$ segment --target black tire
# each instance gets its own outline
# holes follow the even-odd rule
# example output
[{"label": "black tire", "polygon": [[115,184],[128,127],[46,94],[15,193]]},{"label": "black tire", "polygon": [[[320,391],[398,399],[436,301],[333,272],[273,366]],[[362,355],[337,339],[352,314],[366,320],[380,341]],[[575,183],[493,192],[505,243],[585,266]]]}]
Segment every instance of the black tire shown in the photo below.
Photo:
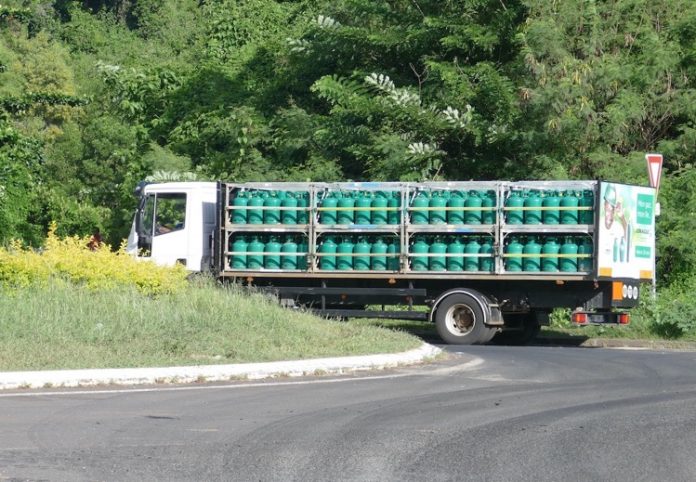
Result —
[{"label": "black tire", "polygon": [[447,344],[454,344],[467,345],[487,342],[492,336],[491,331],[495,330],[485,326],[485,315],[477,299],[473,294],[463,293],[454,293],[444,298],[437,307],[435,318],[436,327],[439,335]]},{"label": "black tire", "polygon": [[479,344],[486,344],[492,341],[499,332],[497,328],[487,327],[486,326],[487,333],[484,334],[479,342]]},{"label": "black tire", "polygon": [[494,343],[502,345],[514,345],[516,346],[529,344],[536,338],[541,328],[532,312],[526,314],[514,314],[504,315],[506,325],[515,327],[514,329],[502,331],[493,338]]}]

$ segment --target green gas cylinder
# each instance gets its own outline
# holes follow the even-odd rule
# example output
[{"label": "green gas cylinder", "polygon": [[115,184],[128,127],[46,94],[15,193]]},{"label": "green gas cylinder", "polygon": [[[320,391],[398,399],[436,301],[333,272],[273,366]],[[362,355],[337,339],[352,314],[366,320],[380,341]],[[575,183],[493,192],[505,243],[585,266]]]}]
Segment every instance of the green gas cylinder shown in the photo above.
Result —
[{"label": "green gas cylinder", "polygon": [[429,257],[428,267],[430,271],[446,271],[446,258],[447,246],[442,240],[439,236],[435,236],[431,245],[430,244],[429,253],[435,255],[444,255],[442,256],[435,256]]},{"label": "green gas cylinder", "polygon": [[482,211],[481,209],[482,224],[495,224],[496,220],[496,213],[495,209],[496,205],[496,195],[495,191],[490,190],[482,192]]},{"label": "green gas cylinder", "polygon": [[234,209],[232,213],[232,217],[231,222],[234,224],[246,224],[247,220],[247,211],[246,207],[249,200],[245,192],[240,190],[232,201],[232,206],[240,209]]},{"label": "green gas cylinder", "polygon": [[297,269],[302,270],[307,270],[308,265],[307,260],[307,255],[309,247],[306,239],[302,237],[298,244]]},{"label": "green gas cylinder", "polygon": [[256,190],[248,200],[248,204],[247,204],[250,209],[247,210],[247,224],[263,224],[263,214],[264,198]]},{"label": "green gas cylinder", "polygon": [[506,257],[505,258],[505,270],[509,272],[517,272],[522,271],[523,265],[521,256],[515,256],[522,254],[524,247],[518,240],[516,237],[511,237],[505,248]]},{"label": "green gas cylinder", "polygon": [[265,199],[264,203],[264,207],[263,224],[270,225],[280,224],[281,218],[280,212],[279,208],[281,204],[281,200],[278,197],[276,191],[271,191],[270,195]]},{"label": "green gas cylinder", "polygon": [[563,243],[560,248],[560,272],[578,272],[578,258],[577,258],[579,247],[574,238],[569,236],[565,238]]},{"label": "green gas cylinder", "polygon": [[280,206],[285,209],[281,209],[281,218],[282,224],[287,225],[293,225],[297,224],[298,219],[297,212],[298,200],[292,192],[287,192],[281,200]]},{"label": "green gas cylinder", "polygon": [[478,255],[480,251],[481,245],[477,237],[471,237],[465,247],[465,255],[476,255],[476,256],[464,256],[464,271],[479,271],[479,259]]},{"label": "green gas cylinder", "polygon": [[247,269],[261,269],[264,265],[264,258],[265,244],[260,240],[258,236],[252,236],[251,240],[247,247]]},{"label": "green gas cylinder", "polygon": [[579,224],[585,224],[592,225],[594,222],[594,192],[591,190],[585,190],[582,192],[582,196],[579,201],[579,206],[585,208],[579,212]]},{"label": "green gas cylinder", "polygon": [[298,266],[297,261],[298,244],[294,241],[292,237],[287,237],[286,241],[281,245],[281,259],[280,257],[281,268],[284,270],[296,270]]},{"label": "green gas cylinder", "polygon": [[418,256],[429,252],[429,246],[423,237],[419,236],[415,238],[415,242],[411,246],[411,269],[414,271],[428,271],[428,256]]},{"label": "green gas cylinder", "polygon": [[464,271],[464,260],[463,255],[465,246],[460,240],[458,236],[454,236],[448,245],[447,250],[448,255],[447,262],[447,271]]},{"label": "green gas cylinder", "polygon": [[280,269],[281,265],[281,259],[280,254],[282,245],[275,236],[271,236],[265,246],[264,253],[264,268],[269,269]]},{"label": "green gas cylinder", "polygon": [[578,255],[586,255],[584,256],[578,256],[578,271],[585,272],[591,272],[593,268],[593,260],[592,256],[593,252],[593,246],[592,242],[590,238],[584,238],[579,245],[578,250]]},{"label": "green gas cylinder", "polygon": [[575,191],[567,190],[561,199],[560,204],[561,208],[560,219],[561,224],[572,225],[578,224],[579,219],[578,208],[580,199]]},{"label": "green gas cylinder", "polygon": [[559,270],[559,264],[558,255],[560,250],[560,246],[557,242],[555,238],[551,237],[546,239],[542,249],[542,255],[541,267],[543,272],[555,272]]},{"label": "green gas cylinder", "polygon": [[351,237],[344,237],[342,241],[338,245],[337,249],[336,266],[337,270],[353,270],[353,251],[354,245],[350,238]]},{"label": "green gas cylinder", "polygon": [[511,191],[505,203],[505,207],[509,209],[505,211],[505,221],[507,224],[518,225],[524,223],[524,209],[520,209],[524,207],[525,199],[519,191]]},{"label": "green gas cylinder", "polygon": [[319,264],[319,268],[322,270],[336,270],[337,266],[337,260],[336,255],[337,249],[337,245],[334,241],[332,236],[326,236],[323,241],[319,247],[319,254],[321,254]]},{"label": "green gas cylinder", "polygon": [[371,215],[370,208],[372,204],[373,200],[371,192],[358,192],[354,202],[355,207],[354,222],[359,225],[366,225],[371,223]]},{"label": "green gas cylinder", "polygon": [[541,224],[542,220],[542,211],[538,208],[542,207],[542,199],[538,190],[533,190],[528,192],[526,198],[524,198],[524,205],[525,209],[524,214],[524,224],[534,225]]},{"label": "green gas cylinder", "polygon": [[464,201],[467,199],[468,195],[467,191],[459,190],[455,190],[451,193],[450,198],[455,197],[457,197],[463,199]]},{"label": "green gas cylinder", "polygon": [[465,204],[465,198],[458,193],[460,192],[455,192],[450,197],[447,203],[447,207],[450,209],[447,212],[447,220],[448,224],[457,225],[464,224],[464,212],[463,208]]},{"label": "green gas cylinder", "polygon": [[401,203],[401,193],[398,191],[394,191],[387,199],[387,224],[392,225],[396,225],[400,223],[401,217],[400,209]]},{"label": "green gas cylinder", "polygon": [[353,247],[353,269],[361,271],[366,271],[370,269],[370,259],[371,245],[364,236],[360,236],[358,240]]},{"label": "green gas cylinder", "polygon": [[337,208],[337,224],[354,224],[354,214],[355,198],[349,193],[345,193],[338,199]]},{"label": "green gas cylinder", "polygon": [[371,209],[372,207],[371,216],[371,224],[378,225],[382,225],[387,224],[388,220],[388,216],[387,211],[388,204],[391,193],[379,192],[372,200]]},{"label": "green gas cylinder", "polygon": [[480,271],[489,272],[494,271],[494,260],[493,255],[494,251],[493,249],[492,238],[486,236],[483,240],[479,253],[487,256],[483,256],[479,258],[479,267]]},{"label": "green gas cylinder", "polygon": [[544,209],[542,213],[542,220],[543,224],[556,225],[560,223],[560,212],[559,208],[561,199],[559,195],[556,191],[547,191],[543,199],[542,204]]},{"label": "green gas cylinder", "polygon": [[388,249],[388,244],[384,243],[381,237],[377,237],[375,241],[372,244],[371,248],[371,252],[372,256],[370,265],[372,270],[383,271],[387,269],[387,258],[386,254]]},{"label": "green gas cylinder", "polygon": [[481,210],[480,209],[482,205],[482,200],[477,191],[470,191],[468,196],[465,202],[465,207],[468,209],[465,211],[464,220],[465,224],[481,224],[482,220]]},{"label": "green gas cylinder", "polygon": [[542,245],[537,242],[536,237],[530,236],[524,246],[523,253],[525,256],[523,259],[523,271],[530,272],[537,272],[541,271],[541,255]]},{"label": "green gas cylinder", "polygon": [[336,210],[338,202],[338,199],[335,193],[325,193],[325,195],[321,202],[320,206],[322,209],[319,216],[320,220],[320,224],[327,225],[333,225],[337,224],[337,212]]},{"label": "green gas cylinder", "polygon": [[307,209],[309,205],[309,193],[305,192],[301,192],[296,196],[297,200],[297,224],[308,224],[309,220],[309,214]]},{"label": "green gas cylinder", "polygon": [[236,253],[231,256],[230,265],[232,269],[246,269],[247,265],[247,254],[248,244],[246,240],[245,236],[237,236],[234,242],[231,247],[231,250]]},{"label": "green gas cylinder", "polygon": [[399,271],[400,267],[400,263],[398,254],[400,253],[400,246],[397,239],[392,238],[387,245],[387,270],[394,271]]},{"label": "green gas cylinder", "polygon": [[411,224],[428,224],[429,220],[429,217],[427,209],[425,209],[429,207],[429,197],[424,191],[420,191],[413,200],[411,204]]},{"label": "green gas cylinder", "polygon": [[446,215],[446,210],[444,209],[447,205],[447,199],[439,192],[435,192],[430,199],[429,206],[431,209],[429,212],[429,224],[446,224],[447,220]]},{"label": "green gas cylinder", "polygon": [[355,224],[372,224],[372,214],[370,210],[374,196],[371,192],[360,192],[356,194],[355,203]]}]

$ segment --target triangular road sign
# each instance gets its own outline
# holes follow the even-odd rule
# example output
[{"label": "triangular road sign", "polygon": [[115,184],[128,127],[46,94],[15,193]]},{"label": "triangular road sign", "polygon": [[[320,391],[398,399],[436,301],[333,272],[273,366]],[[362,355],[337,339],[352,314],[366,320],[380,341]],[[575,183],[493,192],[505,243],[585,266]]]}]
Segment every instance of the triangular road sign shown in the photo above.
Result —
[{"label": "triangular road sign", "polygon": [[647,164],[650,186],[656,189],[659,189],[663,160],[662,154],[647,153],[645,156]]}]

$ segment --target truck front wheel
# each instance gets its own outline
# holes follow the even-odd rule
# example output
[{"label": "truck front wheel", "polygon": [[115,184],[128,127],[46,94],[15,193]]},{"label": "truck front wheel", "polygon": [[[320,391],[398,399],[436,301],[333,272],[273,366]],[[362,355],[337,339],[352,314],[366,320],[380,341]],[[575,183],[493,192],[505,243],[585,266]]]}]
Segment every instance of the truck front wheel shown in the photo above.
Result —
[{"label": "truck front wheel", "polygon": [[436,327],[439,335],[446,343],[467,345],[469,344],[484,343],[490,340],[492,333],[495,330],[486,326],[484,314],[479,303],[472,295],[464,293],[455,293],[446,297],[437,307],[435,315]]}]

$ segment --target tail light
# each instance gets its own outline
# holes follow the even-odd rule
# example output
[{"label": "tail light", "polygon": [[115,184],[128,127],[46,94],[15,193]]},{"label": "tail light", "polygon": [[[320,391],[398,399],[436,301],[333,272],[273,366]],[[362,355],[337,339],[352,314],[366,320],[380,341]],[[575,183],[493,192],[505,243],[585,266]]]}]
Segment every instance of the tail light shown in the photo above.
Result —
[{"label": "tail light", "polygon": [[622,325],[628,325],[630,322],[630,314],[628,313],[620,313],[618,317],[618,323]]},{"label": "tail light", "polygon": [[587,324],[589,320],[587,313],[573,313],[572,316],[572,322],[576,324],[583,325]]}]

